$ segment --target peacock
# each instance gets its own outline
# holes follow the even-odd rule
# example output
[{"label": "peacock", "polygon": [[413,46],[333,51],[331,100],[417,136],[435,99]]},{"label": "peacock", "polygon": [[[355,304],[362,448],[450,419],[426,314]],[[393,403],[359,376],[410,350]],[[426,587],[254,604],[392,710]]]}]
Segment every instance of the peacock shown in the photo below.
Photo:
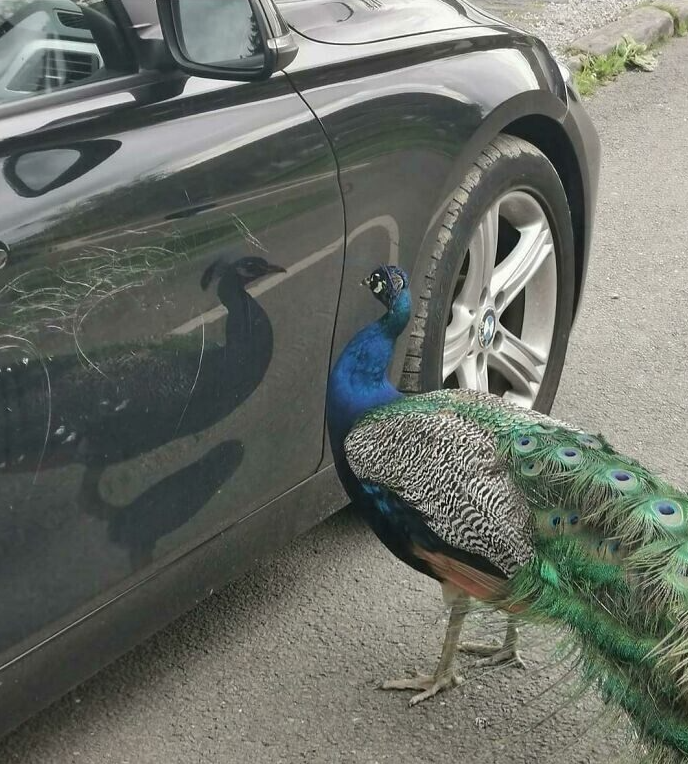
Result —
[{"label": "peacock", "polygon": [[592,434],[487,393],[458,388],[404,396],[388,381],[387,370],[398,338],[410,320],[412,301],[407,274],[395,266],[381,266],[363,281],[387,310],[383,316],[357,333],[342,352],[332,370],[328,387],[327,423],[337,471],[349,496],[387,548],[406,564],[438,581],[451,615],[436,672],[383,683],[382,688],[415,690],[411,706],[459,683],[452,668],[469,597],[510,613],[506,644],[498,650],[500,659],[515,656],[515,618],[557,624],[569,632],[577,647],[581,678],[596,687],[606,703],[628,714],[651,762],[685,762],[688,752],[688,495],[666,483],[634,460],[616,452],[602,435]]}]

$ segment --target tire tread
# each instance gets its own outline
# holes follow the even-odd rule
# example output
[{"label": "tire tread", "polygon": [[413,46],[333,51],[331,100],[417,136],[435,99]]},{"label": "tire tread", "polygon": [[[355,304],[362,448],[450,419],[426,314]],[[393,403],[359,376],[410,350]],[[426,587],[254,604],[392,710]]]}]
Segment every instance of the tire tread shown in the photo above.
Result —
[{"label": "tire tread", "polygon": [[505,159],[514,159],[527,155],[534,156],[550,165],[552,172],[556,171],[544,154],[534,145],[520,138],[502,133],[496,137],[482,150],[452,197],[442,223],[434,246],[429,257],[418,294],[417,306],[412,321],[412,326],[401,378],[401,389],[410,392],[421,392],[422,362],[430,312],[430,303],[437,285],[436,280],[437,269],[450,250],[455,237],[456,228],[462,218],[462,214],[475,188],[479,186],[485,175],[494,164]]}]

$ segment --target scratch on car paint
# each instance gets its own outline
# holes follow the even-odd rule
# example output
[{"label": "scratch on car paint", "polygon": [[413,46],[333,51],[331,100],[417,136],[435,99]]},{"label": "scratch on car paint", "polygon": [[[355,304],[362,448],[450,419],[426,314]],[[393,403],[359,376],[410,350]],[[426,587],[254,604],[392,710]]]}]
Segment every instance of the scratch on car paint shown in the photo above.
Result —
[{"label": "scratch on car paint", "polygon": [[81,317],[75,315],[73,323],[73,330],[72,332],[78,357],[86,361],[87,365],[103,376],[106,377],[98,365],[92,361],[86,354],[79,341],[79,336],[83,323],[91,312],[103,301],[123,292],[135,287],[142,286],[144,282],[130,283],[115,289],[108,293],[103,295],[93,304],[88,309]]},{"label": "scratch on car paint", "polygon": [[[52,389],[49,371],[47,365],[35,344],[28,339],[10,334],[0,335],[0,340],[4,343],[0,345],[0,351],[5,350],[17,350],[25,352],[28,348],[41,366],[45,379],[47,395],[47,418],[44,438],[39,458],[32,482],[35,486],[38,478],[46,452],[52,424]],[[20,462],[25,458],[22,453],[17,461]],[[26,360],[23,357],[22,364]]]},{"label": "scratch on car paint", "polygon": [[175,431],[175,435],[178,433],[189,406],[200,375],[203,359],[205,348],[205,324],[201,322],[202,338],[201,347],[198,365],[195,377],[190,390],[183,410]]},{"label": "scratch on car paint", "polygon": [[185,252],[161,247],[144,246],[119,251],[100,247],[74,258],[61,262],[56,266],[35,268],[17,276],[0,288],[0,296],[7,298],[10,314],[0,317],[0,330],[23,337],[39,334],[44,329],[73,335],[82,325],[87,314],[105,299],[125,290],[140,287],[147,281],[174,268],[177,260],[188,257]]},{"label": "scratch on car paint", "polygon": [[246,225],[236,213],[231,213],[231,215],[237,225],[245,240],[250,244],[264,252],[267,253],[268,249],[262,245],[262,244],[250,231]]}]

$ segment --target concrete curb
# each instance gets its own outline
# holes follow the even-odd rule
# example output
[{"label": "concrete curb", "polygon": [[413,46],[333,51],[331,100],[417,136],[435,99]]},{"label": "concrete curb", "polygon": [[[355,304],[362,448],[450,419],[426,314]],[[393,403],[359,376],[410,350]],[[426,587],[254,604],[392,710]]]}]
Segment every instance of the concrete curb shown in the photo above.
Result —
[{"label": "concrete curb", "polygon": [[[573,41],[569,47],[572,54],[567,62],[570,69],[577,72],[581,69],[587,56],[602,56],[612,52],[625,35],[629,35],[637,42],[652,45],[663,39],[674,36],[675,31],[674,18],[688,23],[688,0],[668,0],[651,5],[636,8],[624,17]],[[669,7],[673,13],[667,12]]]}]

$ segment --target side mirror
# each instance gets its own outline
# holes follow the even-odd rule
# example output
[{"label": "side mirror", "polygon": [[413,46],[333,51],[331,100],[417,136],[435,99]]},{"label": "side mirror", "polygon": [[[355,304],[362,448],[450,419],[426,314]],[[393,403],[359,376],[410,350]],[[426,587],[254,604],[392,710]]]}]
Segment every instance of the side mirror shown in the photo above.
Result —
[{"label": "side mirror", "polygon": [[162,32],[173,59],[180,69],[192,75],[209,78],[242,81],[266,79],[289,64],[297,54],[298,48],[287,26],[270,0],[156,0]]}]

